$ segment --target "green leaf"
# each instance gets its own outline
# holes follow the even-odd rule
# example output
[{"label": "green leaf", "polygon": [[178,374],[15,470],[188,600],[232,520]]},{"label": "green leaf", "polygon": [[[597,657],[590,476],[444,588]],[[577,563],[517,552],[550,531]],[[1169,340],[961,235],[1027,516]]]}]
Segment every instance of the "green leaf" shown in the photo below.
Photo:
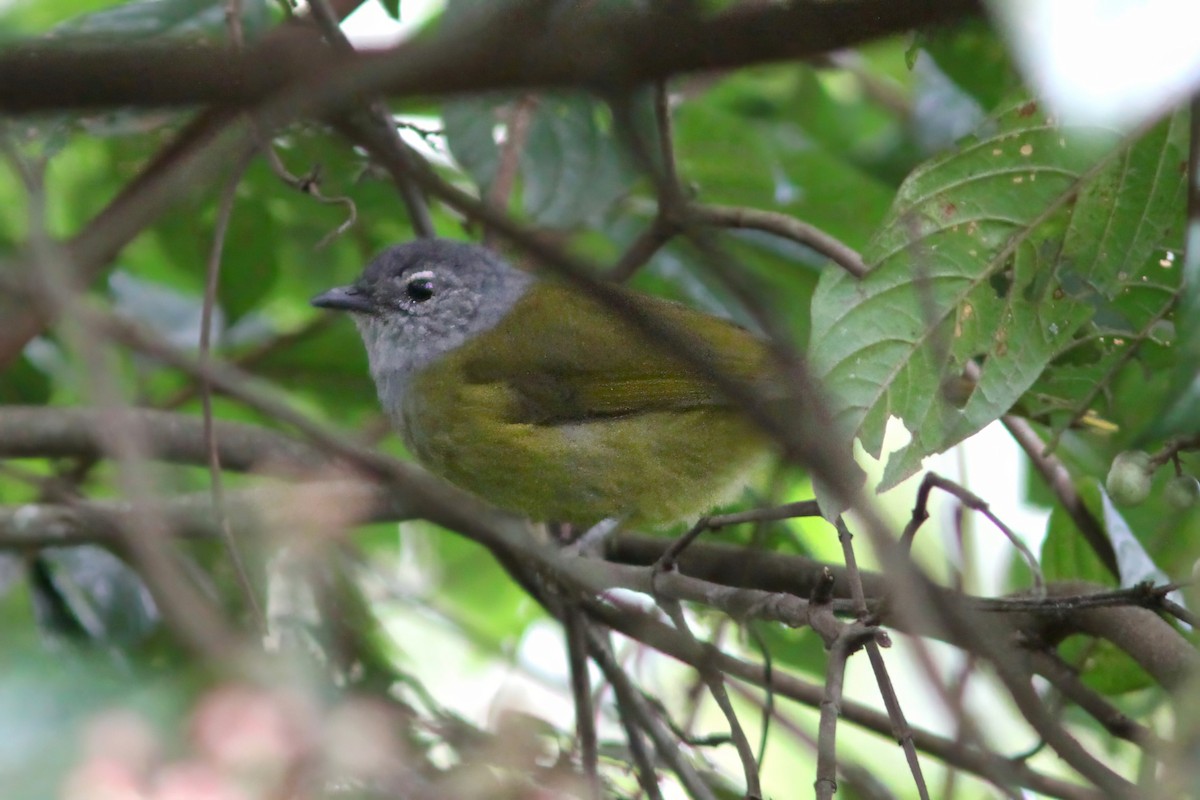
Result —
[{"label": "green leaf", "polygon": [[[57,26],[54,32],[59,35],[135,38],[169,35],[198,35],[208,37],[224,37],[227,33],[227,25],[225,4],[208,0],[130,0],[125,3],[75,17]],[[270,24],[270,11],[267,0],[242,0],[242,23],[244,36],[255,38]]]},{"label": "green leaf", "polygon": [[223,250],[218,286],[218,301],[231,322],[258,308],[264,299],[274,291],[279,271],[277,242],[279,234],[274,218],[265,205],[260,203],[239,203],[233,209]]},{"label": "green leaf", "polygon": [[379,409],[375,389],[369,374],[365,351],[360,338],[349,320],[336,320],[329,327],[287,347],[273,350],[255,363],[255,373],[311,392],[337,419],[340,425],[349,425],[366,412],[375,413]]},{"label": "green leaf", "polygon": [[1061,643],[1058,649],[1061,656],[1070,663],[1078,665],[1084,684],[1107,696],[1114,696],[1139,690],[1156,685],[1154,680],[1131,656],[1108,641],[1075,635]]},{"label": "green leaf", "polygon": [[[917,470],[923,457],[945,450],[1006,413],[1060,355],[1084,346],[1096,348],[1094,368],[1102,375],[1119,359],[1130,337],[1143,336],[1178,284],[1178,271],[1159,266],[1164,246],[1178,237],[1182,193],[1183,123],[1175,116],[1132,142],[1111,131],[1058,125],[1033,102],[1013,103],[955,151],[919,167],[902,186],[887,220],[863,254],[873,270],[861,281],[835,269],[824,273],[813,302],[813,337],[809,347],[815,371],[836,398],[838,421],[860,436],[867,451],[878,458],[888,417],[900,417],[914,438],[890,458],[880,488],[890,487]],[[959,379],[971,361],[981,368],[980,380],[966,396],[950,397],[939,389]],[[1088,397],[1077,384],[1057,399],[1065,408]]]},{"label": "green leaf", "polygon": [[555,228],[569,228],[588,221],[606,210],[629,189],[634,177],[625,164],[615,139],[601,125],[601,109],[597,101],[584,94],[541,97],[530,123],[520,165],[523,188],[522,197],[524,209],[531,219],[543,226]]},{"label": "green leaf", "polygon": [[147,589],[136,572],[106,550],[96,546],[86,545],[72,548],[52,549],[40,554],[43,580],[34,584],[42,590],[34,594],[39,623],[53,633],[63,633],[55,627],[61,615],[73,621],[87,640],[105,647],[129,648],[145,639],[159,623],[159,613]]},{"label": "green leaf", "polygon": [[467,625],[469,630],[486,641],[499,645],[516,643],[527,626],[533,621],[542,617],[540,608],[500,565],[492,555],[475,543],[456,536],[447,536],[432,526],[423,526],[419,529],[435,543],[442,577],[438,592],[448,608],[453,609],[455,617]]},{"label": "green leaf", "polygon": [[[1117,581],[1102,563],[1083,535],[1075,525],[1067,511],[1059,505],[1054,508],[1048,521],[1047,534],[1042,544],[1040,563],[1046,580],[1051,582],[1060,580],[1085,581],[1116,587]],[[1092,477],[1078,481],[1076,488],[1083,503],[1098,519],[1102,519],[1102,500],[1103,490],[1099,481]]]},{"label": "green leaf", "polygon": [[483,194],[489,189],[499,168],[500,152],[495,139],[495,132],[498,122],[498,110],[513,99],[509,96],[482,95],[448,101],[443,105],[441,113],[447,144],[455,160],[472,179]]},{"label": "green leaf", "polygon": [[0,373],[0,405],[41,404],[47,401],[51,395],[50,378],[42,371],[33,366],[23,354],[10,366]]},{"label": "green leaf", "polygon": [[[715,90],[723,104],[684,104],[676,115],[674,128],[677,158],[682,181],[696,186],[699,201],[778,210],[817,226],[857,248],[862,246],[886,212],[894,190],[857,166],[858,157],[868,146],[834,121],[838,110],[828,97],[818,110],[804,110],[823,95],[806,82],[789,92],[753,83],[753,94],[747,80],[732,79]],[[857,108],[854,121],[868,124],[872,115]]]},{"label": "green leaf", "polygon": [[389,16],[398,21],[401,19],[400,0],[379,0],[382,6]]},{"label": "green leaf", "polygon": [[25,2],[5,3],[0,10],[0,39],[7,40],[43,33],[66,20],[96,11],[111,4],[111,0],[57,0],[57,2]]},{"label": "green leaf", "polygon": [[[1104,566],[1061,506],[1056,506],[1051,514],[1041,553],[1041,564],[1047,581],[1084,581],[1115,587],[1118,583]],[[1087,637],[1071,637],[1060,645],[1059,654],[1069,662],[1080,665],[1084,683],[1109,696],[1142,689],[1154,681],[1130,656],[1108,642]],[[1138,571],[1150,560],[1106,495],[1100,482],[1092,477],[1077,483],[1077,490],[1087,509],[1103,522],[1114,545],[1123,579],[1120,584],[1128,586],[1143,578]]]},{"label": "green leaf", "polygon": [[995,108],[1007,93],[1018,87],[1018,77],[1005,46],[991,25],[981,20],[965,20],[962,24],[936,30],[922,35],[919,44],[949,79],[977,100],[986,111]]},{"label": "green leaf", "polygon": [[[518,165],[523,209],[532,221],[544,227],[570,228],[595,219],[628,191],[634,179],[611,132],[606,108],[591,96],[577,93],[539,96],[530,114]],[[514,101],[513,96],[494,94],[447,102],[441,111],[447,143],[454,158],[485,195],[489,191],[500,169],[502,149],[496,142],[495,130]]]}]

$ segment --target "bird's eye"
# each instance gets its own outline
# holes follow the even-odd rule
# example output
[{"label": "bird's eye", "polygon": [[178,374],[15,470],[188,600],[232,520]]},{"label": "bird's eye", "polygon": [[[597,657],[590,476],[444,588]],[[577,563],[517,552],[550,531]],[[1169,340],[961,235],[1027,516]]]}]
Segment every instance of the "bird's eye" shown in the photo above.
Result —
[{"label": "bird's eye", "polygon": [[426,271],[416,273],[410,277],[405,287],[405,292],[410,299],[415,302],[423,302],[432,298],[434,294],[433,276],[432,272]]}]

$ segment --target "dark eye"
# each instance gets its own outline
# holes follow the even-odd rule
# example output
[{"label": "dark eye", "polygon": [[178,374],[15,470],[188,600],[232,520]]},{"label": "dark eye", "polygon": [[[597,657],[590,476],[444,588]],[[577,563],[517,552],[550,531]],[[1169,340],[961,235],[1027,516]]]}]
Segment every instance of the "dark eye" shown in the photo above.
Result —
[{"label": "dark eye", "polygon": [[434,288],[432,274],[428,272],[422,272],[414,275],[409,279],[405,287],[405,292],[410,299],[415,302],[423,302],[428,300],[434,296]]}]

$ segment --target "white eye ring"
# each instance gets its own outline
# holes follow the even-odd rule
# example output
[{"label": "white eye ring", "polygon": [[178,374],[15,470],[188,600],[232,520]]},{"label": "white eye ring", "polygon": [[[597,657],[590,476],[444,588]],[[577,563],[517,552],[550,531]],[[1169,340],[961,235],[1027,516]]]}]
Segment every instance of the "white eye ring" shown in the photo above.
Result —
[{"label": "white eye ring", "polygon": [[435,273],[430,270],[424,270],[411,274],[406,282],[405,291],[408,297],[415,302],[423,302],[432,298],[434,294],[434,281]]}]

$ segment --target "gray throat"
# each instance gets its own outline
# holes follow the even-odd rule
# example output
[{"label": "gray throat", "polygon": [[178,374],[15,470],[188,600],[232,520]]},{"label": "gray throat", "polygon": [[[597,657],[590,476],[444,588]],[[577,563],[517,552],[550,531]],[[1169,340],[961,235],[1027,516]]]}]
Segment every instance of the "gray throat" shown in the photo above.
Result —
[{"label": "gray throat", "polygon": [[355,322],[366,346],[371,372],[382,407],[400,429],[407,427],[401,415],[411,378],[427,365],[498,324],[535,281],[529,274],[505,265],[498,272],[488,275],[479,290],[461,298],[449,298],[444,306],[427,315],[410,315],[394,312],[371,316],[355,315]]}]

